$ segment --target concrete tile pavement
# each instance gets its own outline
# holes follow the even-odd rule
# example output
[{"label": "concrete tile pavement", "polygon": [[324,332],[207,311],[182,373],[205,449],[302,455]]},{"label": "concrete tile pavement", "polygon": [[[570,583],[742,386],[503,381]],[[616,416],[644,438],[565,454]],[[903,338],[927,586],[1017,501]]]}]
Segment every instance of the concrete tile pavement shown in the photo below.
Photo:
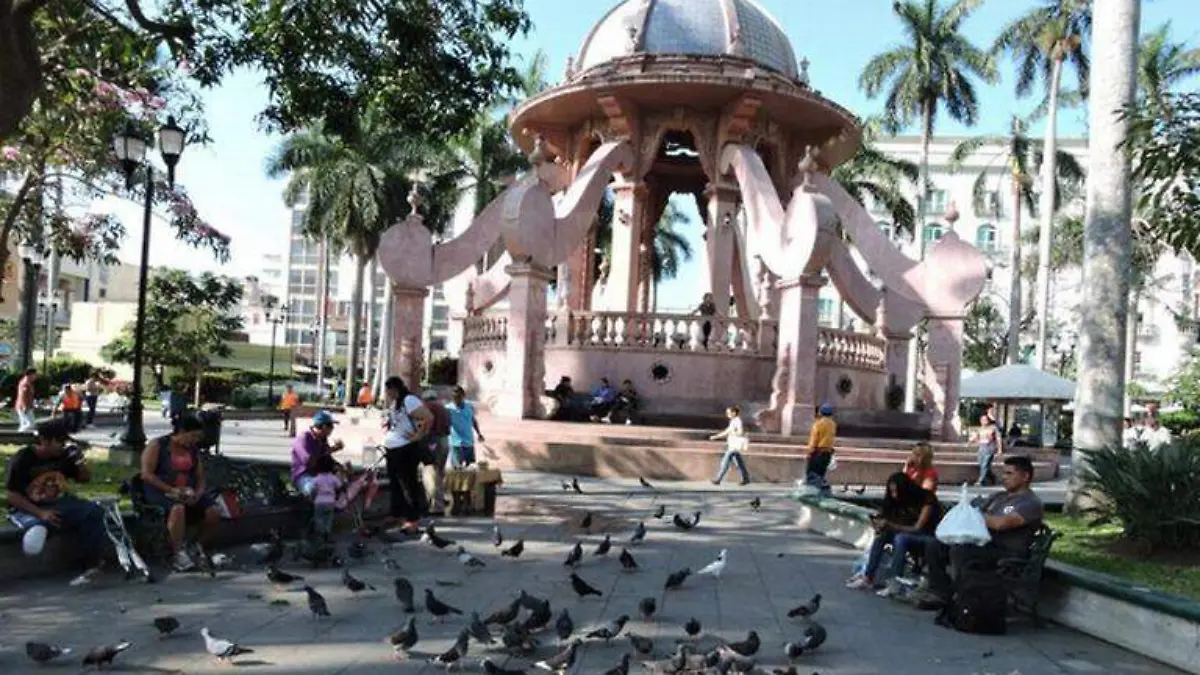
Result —
[{"label": "concrete tile pavement", "polygon": [[[256,651],[238,660],[251,673],[431,673],[440,670],[425,659],[449,648],[465,620],[460,617],[436,624],[420,602],[427,587],[446,603],[485,615],[507,603],[520,588],[549,599],[556,614],[567,606],[579,630],[625,613],[633,617],[626,628],[654,640],[660,657],[673,650],[690,616],[703,623],[702,644],[743,639],[750,628],[758,630],[763,645],[758,657],[765,667],[783,666],[782,643],[801,635],[802,625],[786,617],[787,610],[821,591],[824,600],[817,618],[830,632],[827,644],[796,662],[798,670],[826,675],[1012,673],[1170,673],[1174,670],[1054,625],[1035,630],[1026,620],[1013,621],[1007,637],[966,636],[933,625],[931,614],[841,587],[856,552],[797,529],[787,487],[686,485],[645,490],[632,481],[581,479],[584,495],[561,491],[559,475],[509,474],[499,500],[497,518],[508,544],[525,538],[527,552],[517,561],[499,557],[490,543],[490,519],[444,519],[437,524],[440,534],[459,541],[488,564],[482,571],[468,574],[449,553],[417,541],[395,544],[388,551],[373,543],[367,560],[352,562],[352,573],[380,589],[355,596],[340,585],[338,570],[309,571],[289,561],[284,568],[304,575],[327,599],[334,618],[314,625],[301,590],[276,591],[257,569],[223,572],[214,580],[194,575],[175,575],[156,585],[128,584],[109,574],[95,589],[69,589],[61,577],[0,589],[0,673],[44,672],[24,658],[23,642],[34,639],[64,643],[84,652],[92,646],[129,638],[136,646],[117,660],[125,672],[229,672],[209,659],[198,634],[203,625]],[[419,642],[409,662],[397,665],[382,638],[406,620],[391,594],[391,573],[379,561],[386,552],[417,589]],[[574,673],[602,673],[631,648],[622,638],[609,645],[591,641],[581,652]],[[686,565],[696,570],[714,559],[721,548],[729,549],[729,564],[722,580],[691,577],[678,592],[662,590],[668,572]],[[585,557],[577,573],[604,592],[603,598],[576,599],[562,563],[575,540],[583,541]],[[623,574],[615,557],[639,520],[645,520],[650,533],[643,545],[631,549],[642,569]],[[650,516],[659,503],[667,505],[667,514],[702,510],[701,525],[686,533]],[[158,641],[150,624],[155,615],[174,615],[184,624],[175,638]],[[504,665],[505,655],[471,642],[468,669],[477,673],[484,654]],[[660,611],[650,623],[640,620],[636,605],[643,596],[656,597]],[[607,559],[591,554],[606,530],[615,537]],[[553,654],[553,631],[542,633],[537,659]],[[585,512],[594,513],[592,533],[582,533],[577,525]],[[747,503],[755,494],[763,500],[763,509],[755,514]],[[527,667],[528,659],[509,659],[506,668]],[[54,672],[76,672],[78,659]]]}]

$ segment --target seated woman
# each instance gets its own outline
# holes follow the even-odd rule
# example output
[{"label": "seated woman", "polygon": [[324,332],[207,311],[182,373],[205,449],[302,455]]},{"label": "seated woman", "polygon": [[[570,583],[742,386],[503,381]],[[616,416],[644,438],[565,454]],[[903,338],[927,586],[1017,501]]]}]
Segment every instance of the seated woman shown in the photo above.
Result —
[{"label": "seated woman", "polygon": [[920,442],[914,446],[909,457],[906,461],[903,470],[904,474],[923,489],[936,494],[938,486],[939,476],[937,469],[933,465],[934,454],[932,448],[928,443]]},{"label": "seated woman", "polygon": [[[220,515],[211,496],[206,494],[206,479],[199,453],[199,444],[203,435],[203,424],[193,415],[183,415],[176,422],[175,431],[148,443],[141,456],[141,477],[147,501],[167,511],[167,528],[174,557],[173,564],[176,571],[186,571],[194,568],[195,564],[185,549],[184,540],[187,524],[200,525],[198,544],[203,543],[219,521]],[[205,555],[201,546],[198,553]]]},{"label": "seated woman", "polygon": [[634,387],[631,380],[625,378],[618,393],[616,403],[612,412],[611,417],[623,417],[625,424],[632,424],[632,419],[638,408],[638,393]]},{"label": "seated woman", "polygon": [[889,476],[881,512],[872,516],[871,521],[876,533],[872,542],[866,567],[862,574],[856,575],[847,582],[846,587],[854,589],[870,589],[874,587],[877,573],[881,563],[885,546],[890,543],[893,548],[888,585],[878,593],[882,598],[898,594],[900,587],[896,579],[903,571],[908,550],[922,550],[927,542],[934,539],[934,532],[940,517],[940,506],[935,495],[925,490],[901,471]]}]

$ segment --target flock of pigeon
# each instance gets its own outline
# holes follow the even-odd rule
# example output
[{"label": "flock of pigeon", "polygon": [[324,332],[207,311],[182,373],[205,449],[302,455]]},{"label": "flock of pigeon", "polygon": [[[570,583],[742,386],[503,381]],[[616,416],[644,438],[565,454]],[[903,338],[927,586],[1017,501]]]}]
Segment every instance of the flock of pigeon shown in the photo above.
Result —
[{"label": "flock of pigeon", "polygon": [[[449,669],[465,665],[472,642],[487,653],[505,652],[509,657],[530,662],[535,669],[564,674],[575,666],[579,648],[587,641],[611,642],[625,638],[649,671],[668,674],[760,672],[758,660],[761,643],[758,633],[752,629],[743,641],[717,643],[714,648],[700,649],[701,623],[693,617],[683,624],[683,634],[674,649],[661,652],[667,658],[652,660],[660,655],[653,640],[624,629],[631,616],[622,614],[600,625],[578,630],[566,606],[556,616],[549,601],[520,590],[509,604],[483,618],[477,611],[471,611],[451,648],[429,658],[429,662]],[[804,623],[798,638],[783,645],[783,656],[790,664],[823,644],[828,636],[824,627],[813,618],[822,604],[818,593],[812,599],[788,612],[788,617]],[[400,575],[393,580],[393,593],[403,612],[410,615],[404,625],[384,640],[392,646],[396,659],[407,659],[421,638],[416,621],[415,589],[409,580]],[[274,531],[269,542],[255,545],[269,582],[279,589],[305,582],[304,577],[279,569],[285,547],[281,537]],[[441,551],[453,547],[455,559],[469,575],[488,564],[455,541],[442,537],[432,523],[423,530],[420,540]],[[682,588],[691,576],[720,579],[728,563],[728,550],[722,549],[716,560],[696,571],[686,567],[669,573],[663,586],[667,592]],[[562,564],[571,570],[567,580],[579,601],[604,594],[575,571],[585,557],[582,542],[575,542]],[[253,650],[212,634],[207,626],[200,631],[206,651],[219,662],[226,663]],[[637,524],[617,557],[623,572],[636,572],[640,568],[629,548],[639,546],[649,534],[644,521]],[[465,613],[438,598],[432,588],[424,588],[424,608],[437,623]],[[124,641],[90,650],[83,659],[83,665],[108,666],[133,643]],[[28,641],[25,652],[32,661],[43,664],[71,655],[70,648]],[[331,616],[328,602],[318,590],[304,583],[308,608],[315,622]],[[495,524],[490,543],[506,558],[519,558],[525,549],[523,538],[506,547],[500,525]],[[354,594],[377,589],[343,568],[341,583]],[[697,511],[689,516],[675,513],[670,522],[677,529],[689,531],[699,526],[702,514]],[[172,635],[181,625],[173,616],[155,617],[153,627],[162,638]],[[487,675],[519,675],[527,670],[502,667],[486,656],[479,663]],[[539,634],[549,631],[557,638],[556,652],[538,660]],[[636,610],[645,622],[653,619],[658,609],[655,597],[643,597]],[[627,652],[603,675],[628,675],[634,655]],[[615,543],[607,532],[591,554],[594,559],[608,556]],[[578,522],[579,529],[590,533],[593,517],[589,511]],[[795,664],[769,671],[775,675],[797,675]],[[561,484],[565,491],[583,492],[577,478]],[[360,543],[348,551],[351,557],[362,558],[364,547]],[[658,521],[666,518],[666,505],[659,505],[653,516]],[[398,570],[398,565],[385,555],[383,563],[390,570]],[[749,504],[756,512],[762,505],[757,496]],[[644,488],[654,489],[646,480],[639,479]]]}]

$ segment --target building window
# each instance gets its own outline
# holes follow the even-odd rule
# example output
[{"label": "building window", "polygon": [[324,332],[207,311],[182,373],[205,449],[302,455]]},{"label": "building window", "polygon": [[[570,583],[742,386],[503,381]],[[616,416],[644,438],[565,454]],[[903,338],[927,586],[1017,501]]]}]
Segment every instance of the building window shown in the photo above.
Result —
[{"label": "building window", "polygon": [[430,344],[430,352],[442,352],[446,351],[446,339],[442,337],[436,337],[431,339]]},{"label": "building window", "polygon": [[988,191],[980,195],[980,199],[976,202],[974,210],[976,217],[993,218],[1001,218],[1002,212],[999,192],[993,191]]},{"label": "building window", "polygon": [[924,228],[923,233],[923,240],[927,243],[935,242],[941,239],[944,234],[944,229],[939,223],[927,223]]},{"label": "building window", "polygon": [[996,240],[997,232],[995,227],[987,223],[982,223],[977,227],[975,242],[977,248],[981,251],[996,251]]},{"label": "building window", "polygon": [[449,310],[448,306],[439,304],[432,307],[431,316],[433,320],[445,320],[448,318]]},{"label": "building window", "polygon": [[827,298],[818,298],[818,323],[821,325],[831,325],[833,321],[834,317],[835,302],[831,299]]},{"label": "building window", "polygon": [[947,205],[946,190],[930,190],[927,194],[927,201],[926,214],[941,214],[945,212]]},{"label": "building window", "polygon": [[104,300],[107,296],[107,290],[106,288],[102,288],[98,290],[98,298]]}]

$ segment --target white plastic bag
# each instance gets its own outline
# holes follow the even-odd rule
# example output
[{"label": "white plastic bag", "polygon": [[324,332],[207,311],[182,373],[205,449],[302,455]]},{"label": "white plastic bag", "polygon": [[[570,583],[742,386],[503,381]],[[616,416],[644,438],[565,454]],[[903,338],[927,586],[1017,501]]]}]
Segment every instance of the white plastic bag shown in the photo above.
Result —
[{"label": "white plastic bag", "polygon": [[986,545],[992,538],[987,528],[982,512],[977,508],[971,505],[967,485],[962,484],[960,500],[943,518],[936,529],[936,536],[939,541],[949,545],[963,544]]}]

